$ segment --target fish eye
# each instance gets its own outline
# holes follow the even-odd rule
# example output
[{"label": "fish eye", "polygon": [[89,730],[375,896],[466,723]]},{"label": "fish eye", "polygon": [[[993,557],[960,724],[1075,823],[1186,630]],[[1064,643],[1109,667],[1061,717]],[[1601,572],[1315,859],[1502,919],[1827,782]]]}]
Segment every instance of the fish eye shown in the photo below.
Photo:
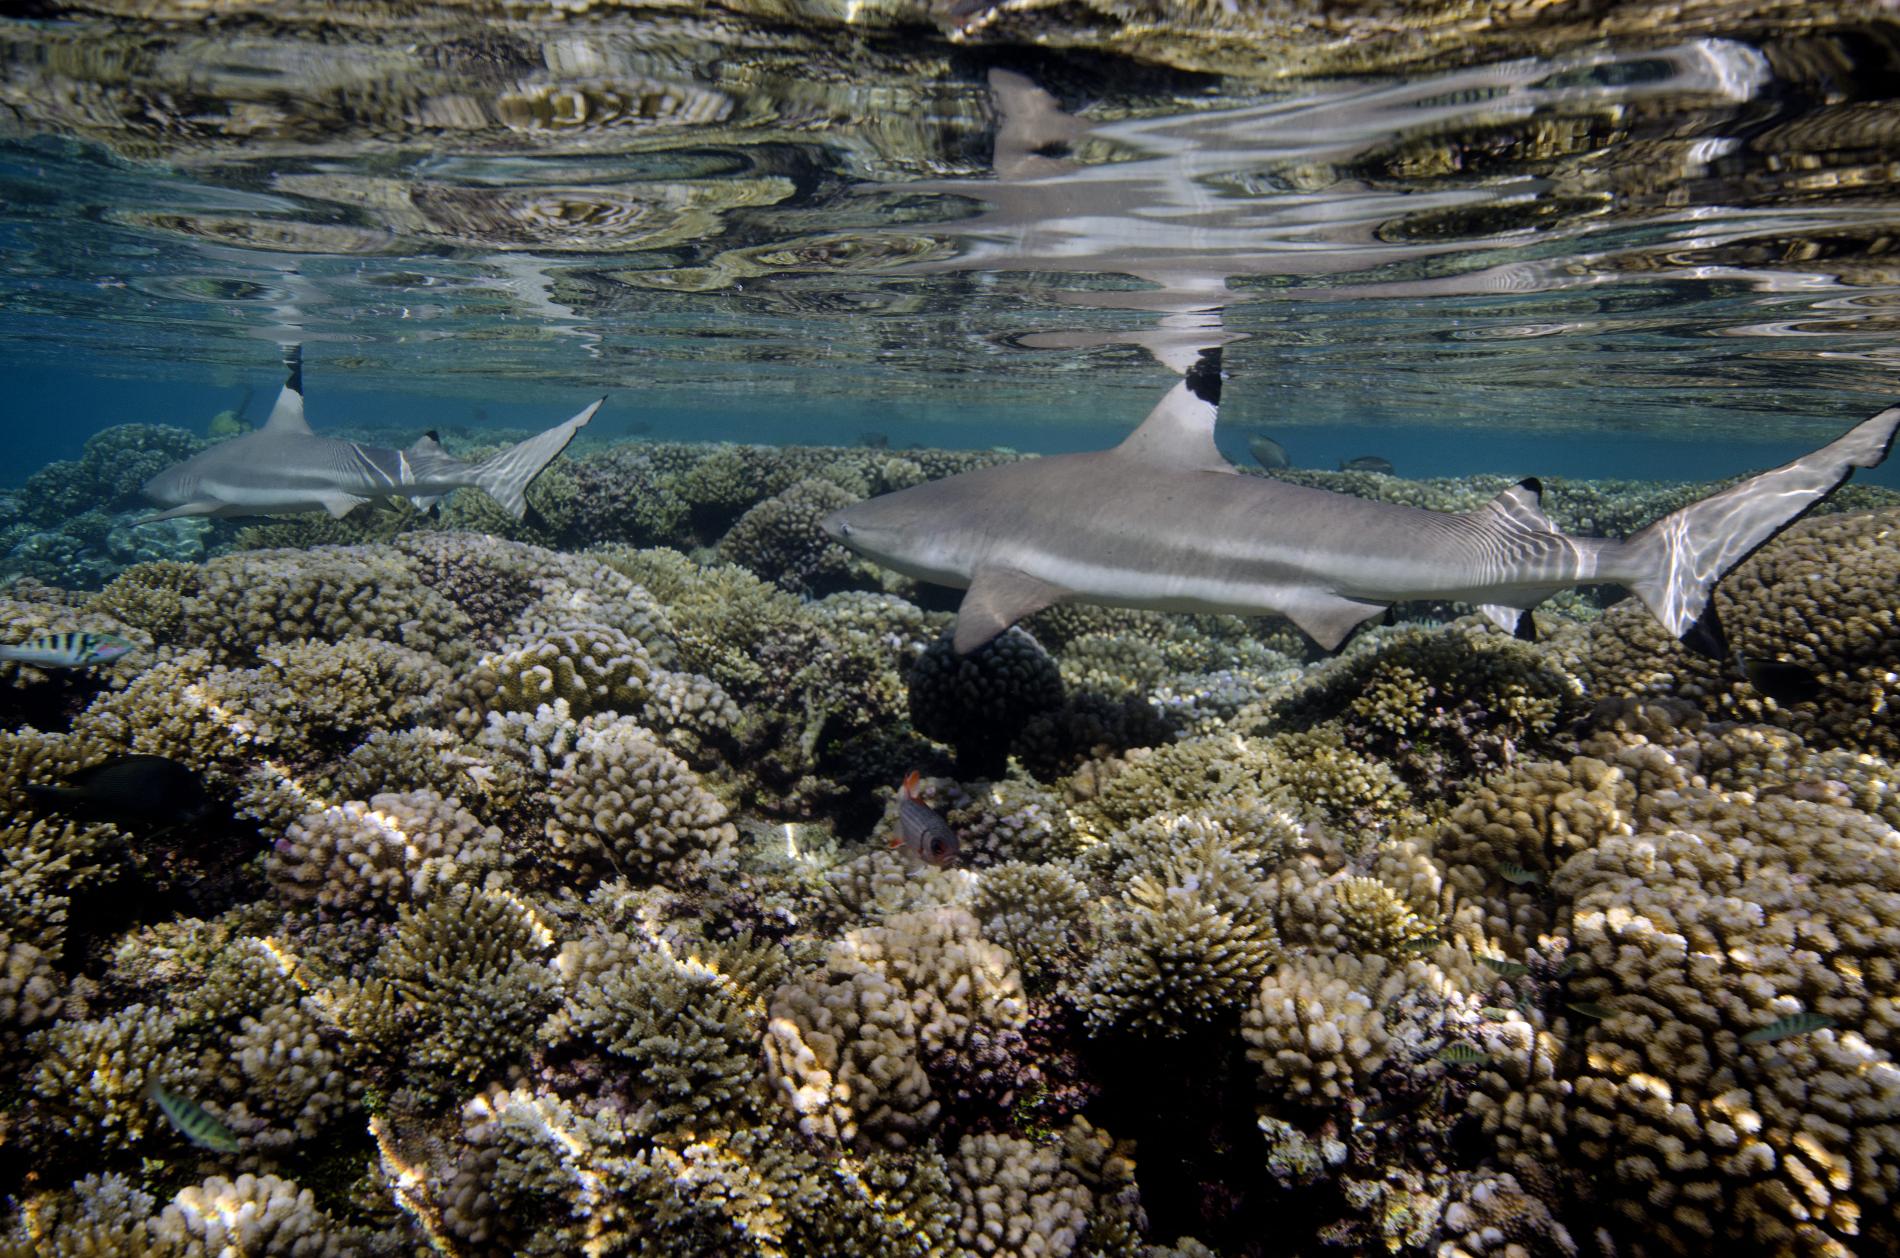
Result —
[{"label": "fish eye", "polygon": [[943,840],[939,838],[931,839],[930,847],[933,855],[941,855],[945,849],[945,844]]}]

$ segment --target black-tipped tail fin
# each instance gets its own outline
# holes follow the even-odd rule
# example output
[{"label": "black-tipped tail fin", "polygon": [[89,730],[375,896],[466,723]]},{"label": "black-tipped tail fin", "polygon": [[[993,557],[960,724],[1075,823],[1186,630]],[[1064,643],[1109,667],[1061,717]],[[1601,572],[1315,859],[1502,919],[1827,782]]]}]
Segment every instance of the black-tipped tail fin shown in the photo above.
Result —
[{"label": "black-tipped tail fin", "polygon": [[473,482],[517,520],[524,518],[527,508],[525,494],[528,487],[553,459],[559,455],[606,401],[604,397],[570,419],[495,455],[470,469]]},{"label": "black-tipped tail fin", "polygon": [[1642,529],[1624,544],[1617,575],[1646,605],[1667,630],[1693,649],[1723,659],[1728,654],[1710,599],[1715,584],[1733,568],[1837,489],[1858,468],[1872,468],[1885,460],[1900,425],[1900,405],[1869,418],[1829,445],[1694,503]]}]

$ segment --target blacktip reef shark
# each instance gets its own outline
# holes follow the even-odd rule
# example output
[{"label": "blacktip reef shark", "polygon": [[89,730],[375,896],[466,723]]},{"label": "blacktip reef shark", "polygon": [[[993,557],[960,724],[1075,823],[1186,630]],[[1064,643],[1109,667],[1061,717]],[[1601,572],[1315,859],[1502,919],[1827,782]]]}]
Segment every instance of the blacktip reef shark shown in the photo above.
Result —
[{"label": "blacktip reef shark", "polygon": [[1337,650],[1357,627],[1403,600],[1442,599],[1471,602],[1505,630],[1532,637],[1529,609],[1561,590],[1579,584],[1619,584],[1633,591],[1670,632],[1704,654],[1726,657],[1727,649],[1709,597],[1720,577],[1841,485],[1855,468],[1875,467],[1886,457],[1900,422],[1900,405],[1884,410],[1819,450],[1699,500],[1622,540],[1564,535],[1542,513],[1538,481],[1522,480],[1476,511],[1449,513],[1393,504],[1242,474],[1217,451],[1213,438],[1222,377],[1218,349],[1206,351],[1131,436],[1110,450],[1045,457],[976,470],[853,504],[827,516],[820,527],[832,538],[900,574],[965,590],[952,640],[959,655],[978,648],[1027,615],[1054,604],[1080,602],[1170,611],[1284,615],[1325,649]]},{"label": "blacktip reef shark", "polygon": [[403,451],[316,436],[305,421],[300,352],[294,345],[286,351],[287,380],[263,428],[220,443],[157,474],[144,484],[143,493],[165,509],[141,523],[184,516],[259,516],[326,510],[337,519],[370,500],[405,496],[425,510],[454,489],[470,486],[481,489],[517,520],[526,515],[526,488],[590,421],[605,399],[594,402],[572,418],[476,464],[454,459],[430,433]]}]

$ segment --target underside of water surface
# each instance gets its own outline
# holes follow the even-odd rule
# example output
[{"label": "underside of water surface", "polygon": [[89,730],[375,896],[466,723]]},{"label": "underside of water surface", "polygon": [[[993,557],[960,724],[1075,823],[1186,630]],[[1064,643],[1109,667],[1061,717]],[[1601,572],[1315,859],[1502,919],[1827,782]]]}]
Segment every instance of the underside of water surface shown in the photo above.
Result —
[{"label": "underside of water surface", "polygon": [[[1900,30],[1886,4],[1343,5],[1057,2],[88,3],[15,5],[0,25],[0,975],[0,1255],[908,1255],[1088,1256],[1892,1254],[1900,1181],[1900,467],[1870,467],[1753,553],[1726,553],[1707,616],[1724,649],[1691,650],[1619,587],[1567,587],[1529,610],[1408,597],[1330,652],[1279,616],[1158,612],[1058,598],[972,653],[952,647],[961,591],[907,577],[833,541],[821,522],[863,500],[1123,440],[1194,365],[1220,352],[1219,450],[1249,477],[1449,514],[1513,503],[1570,536],[1624,538],[1744,476],[1816,449],[1896,400]],[[150,522],[167,469],[256,444],[289,378],[326,450],[402,473],[355,509],[246,516],[206,489],[181,517]],[[425,459],[488,460],[606,395],[605,405],[529,485],[522,515],[473,485],[421,504],[398,482]],[[271,455],[233,460],[256,486],[338,473]]]}]

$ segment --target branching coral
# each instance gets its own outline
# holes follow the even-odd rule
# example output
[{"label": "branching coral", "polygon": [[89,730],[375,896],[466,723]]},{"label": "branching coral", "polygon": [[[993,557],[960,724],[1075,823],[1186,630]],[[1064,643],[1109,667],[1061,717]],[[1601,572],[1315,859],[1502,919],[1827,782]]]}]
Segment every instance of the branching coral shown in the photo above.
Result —
[{"label": "branching coral", "polygon": [[1025,631],[1013,627],[998,638],[967,655],[957,656],[947,635],[929,646],[911,670],[909,685],[911,722],[919,732],[952,746],[973,771],[999,770],[1012,738],[1033,717],[1059,709],[1064,694],[1058,666]]},{"label": "branching coral", "polygon": [[656,1129],[688,1139],[742,1126],[763,1098],[757,1079],[758,1048],[764,1008],[712,960],[675,947],[663,939],[640,943],[621,932],[598,929],[564,945],[554,964],[564,984],[565,1003],[543,1032],[557,1041],[585,1038],[629,1062],[636,1072],[635,1098]]},{"label": "branching coral", "polygon": [[534,1029],[557,990],[558,977],[543,958],[552,943],[546,929],[525,905],[506,893],[484,891],[457,884],[419,906],[404,908],[392,939],[383,948],[378,964],[394,992],[405,1001],[417,1035],[407,1057],[424,1072],[470,1082],[525,1051]]}]

